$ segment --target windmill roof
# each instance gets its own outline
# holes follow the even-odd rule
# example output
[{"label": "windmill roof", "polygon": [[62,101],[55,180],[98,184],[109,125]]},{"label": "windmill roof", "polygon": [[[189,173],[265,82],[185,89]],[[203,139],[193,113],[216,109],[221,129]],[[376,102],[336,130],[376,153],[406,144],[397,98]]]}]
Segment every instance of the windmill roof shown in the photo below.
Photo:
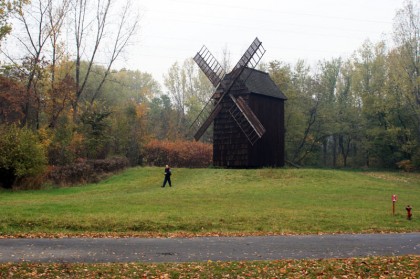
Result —
[{"label": "windmill roof", "polygon": [[253,69],[249,68],[245,68],[242,75],[246,77],[249,75],[245,83],[246,86],[251,93],[263,95],[276,98],[281,99],[287,100],[287,98],[280,90],[271,78],[268,73]]}]

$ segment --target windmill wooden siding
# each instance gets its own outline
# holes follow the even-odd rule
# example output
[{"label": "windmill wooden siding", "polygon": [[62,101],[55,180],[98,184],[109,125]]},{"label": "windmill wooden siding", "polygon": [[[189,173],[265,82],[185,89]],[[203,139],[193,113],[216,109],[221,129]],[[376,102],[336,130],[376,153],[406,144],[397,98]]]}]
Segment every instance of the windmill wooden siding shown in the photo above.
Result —
[{"label": "windmill wooden siding", "polygon": [[214,120],[213,143],[213,163],[215,166],[236,168],[259,167],[280,167],[284,166],[284,140],[285,136],[284,121],[284,102],[286,98],[282,92],[276,86],[267,73],[247,68],[244,73],[247,77],[245,84],[238,82],[230,93],[236,97],[241,96],[264,127],[266,131],[262,137],[252,145],[230,114],[229,110],[234,104],[231,98],[224,98],[222,101],[222,108],[220,112]]}]

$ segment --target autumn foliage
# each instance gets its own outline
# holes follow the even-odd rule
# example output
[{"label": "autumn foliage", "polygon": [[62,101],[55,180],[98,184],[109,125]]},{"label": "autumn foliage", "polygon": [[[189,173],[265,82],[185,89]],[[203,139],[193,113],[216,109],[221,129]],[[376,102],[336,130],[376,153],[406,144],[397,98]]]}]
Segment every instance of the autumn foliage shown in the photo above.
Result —
[{"label": "autumn foliage", "polygon": [[416,170],[417,169],[416,167],[411,160],[403,160],[401,161],[396,163],[397,167],[400,169],[401,169],[406,172],[412,172]]},{"label": "autumn foliage", "polygon": [[98,263],[93,264],[83,263],[6,263],[0,264],[0,278],[129,278],[418,278],[419,274],[418,268],[420,257],[412,254],[412,256],[355,258],[339,259],[302,259],[296,260],[292,259],[267,261],[236,261],[227,262],[215,261],[184,263]]},{"label": "autumn foliage", "polygon": [[24,116],[24,112],[23,109],[25,105],[25,95],[23,86],[12,80],[4,77],[0,76],[0,123],[16,123],[21,122]]},{"label": "autumn foliage", "polygon": [[145,146],[144,157],[147,164],[150,165],[161,166],[167,164],[176,167],[209,167],[212,163],[212,146],[213,145],[199,142],[187,141],[166,141],[152,140]]}]

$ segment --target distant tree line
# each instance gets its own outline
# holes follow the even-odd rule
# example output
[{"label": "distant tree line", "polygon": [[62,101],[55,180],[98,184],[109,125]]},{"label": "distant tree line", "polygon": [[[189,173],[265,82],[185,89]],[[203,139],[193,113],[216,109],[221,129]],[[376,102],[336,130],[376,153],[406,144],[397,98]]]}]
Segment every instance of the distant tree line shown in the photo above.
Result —
[{"label": "distant tree line", "polygon": [[374,43],[367,41],[357,50],[351,58],[344,60],[339,58],[320,62],[314,72],[302,60],[293,67],[277,61],[268,64],[268,71],[288,98],[286,105],[286,158],[291,162],[304,165],[335,167],[368,167],[395,168],[397,163],[410,169],[414,166],[420,167],[420,6],[418,0],[416,4],[406,1],[406,6],[397,12],[394,24],[394,46],[388,47],[385,42]]},{"label": "distant tree line", "polygon": [[[164,78],[164,88],[148,73],[125,69],[113,70],[113,64],[130,41],[138,26],[137,17],[132,15],[128,1],[119,11],[111,0],[70,0],[62,1],[42,0],[22,1],[3,1],[0,7],[0,47],[3,55],[0,72],[0,148],[0,176],[4,177],[11,173],[19,177],[45,171],[39,165],[59,166],[70,165],[81,160],[96,160],[124,156],[131,165],[151,163],[152,155],[147,153],[151,146],[167,146],[168,142],[184,142],[192,139],[189,126],[213,92],[212,86],[191,59],[172,65]],[[370,167],[395,168],[397,163],[404,162],[411,167],[420,166],[420,85],[419,4],[408,0],[394,19],[394,43],[391,47],[384,42],[366,42],[348,59],[336,58],[319,62],[313,69],[303,60],[291,65],[278,60],[261,65],[261,69],[267,71],[286,96],[286,160],[292,164],[323,167]],[[18,40],[21,50],[17,56],[3,41],[15,31],[20,33]],[[202,141],[211,145],[211,132],[204,135]],[[229,64],[227,51],[225,50],[224,64]],[[13,163],[14,158],[32,158]]]}]

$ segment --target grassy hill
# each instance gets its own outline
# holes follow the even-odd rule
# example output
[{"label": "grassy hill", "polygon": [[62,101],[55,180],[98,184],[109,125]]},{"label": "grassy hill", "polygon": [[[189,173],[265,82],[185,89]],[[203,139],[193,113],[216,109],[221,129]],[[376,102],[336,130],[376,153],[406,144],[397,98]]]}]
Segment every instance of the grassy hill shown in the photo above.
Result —
[{"label": "grassy hill", "polygon": [[[212,169],[173,169],[173,187],[160,188],[163,178],[163,168],[144,167],[146,168],[133,168],[99,183],[67,188],[54,188],[38,191],[13,192],[4,190],[0,192],[0,235],[35,233],[60,233],[81,234],[85,233],[150,234],[182,233],[193,234],[266,234],[270,233],[283,234],[335,233],[340,232],[350,233],[391,231],[395,232],[420,231],[420,175],[395,172],[372,172],[311,169],[262,169],[240,170]],[[405,208],[409,203],[413,208],[413,220],[406,220]],[[397,194],[396,215],[392,215],[391,194]]]}]

